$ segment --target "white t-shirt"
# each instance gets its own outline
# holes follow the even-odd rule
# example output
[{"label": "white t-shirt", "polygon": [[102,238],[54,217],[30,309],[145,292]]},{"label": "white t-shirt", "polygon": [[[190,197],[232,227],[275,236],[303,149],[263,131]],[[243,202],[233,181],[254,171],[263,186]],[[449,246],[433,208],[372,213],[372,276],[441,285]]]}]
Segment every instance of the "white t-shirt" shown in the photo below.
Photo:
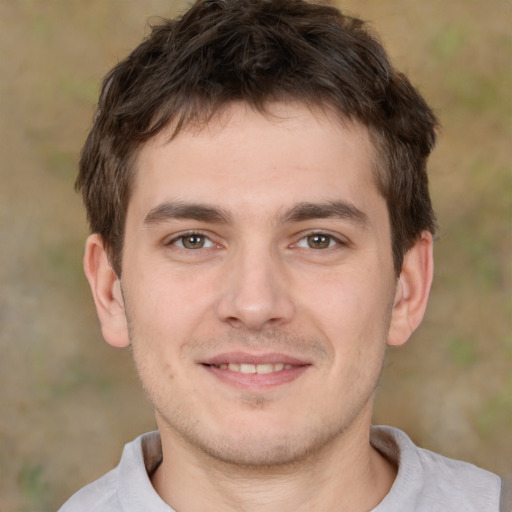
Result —
[{"label": "white t-shirt", "polygon": [[[470,464],[450,459],[415,446],[405,433],[395,428],[378,426],[371,429],[371,443],[378,451],[398,465],[398,474],[390,491],[372,512],[499,512],[501,480],[498,476]],[[157,431],[139,437],[125,446],[120,463],[116,468],[75,494],[61,507],[60,512],[173,512],[172,508],[163,502],[152,486],[149,476],[158,466],[162,458],[160,439]]]}]

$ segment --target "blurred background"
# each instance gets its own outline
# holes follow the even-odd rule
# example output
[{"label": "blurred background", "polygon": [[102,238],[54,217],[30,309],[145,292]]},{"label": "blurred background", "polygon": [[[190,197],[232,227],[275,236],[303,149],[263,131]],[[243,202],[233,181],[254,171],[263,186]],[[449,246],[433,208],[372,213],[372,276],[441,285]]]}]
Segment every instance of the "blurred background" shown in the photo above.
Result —
[{"label": "blurred background", "polygon": [[[124,443],[154,427],[151,409],[139,388],[129,353],[108,347],[103,341],[81,266],[82,249],[87,232],[81,201],[73,189],[79,151],[91,122],[102,76],[148,33],[147,23],[183,10],[186,2],[154,0],[0,0],[0,512],[45,512],[56,510],[70,494],[117,464]],[[337,4],[349,12],[371,21],[397,65],[425,95],[442,120],[443,130],[430,166],[432,193],[441,228],[436,247],[436,277],[425,322],[406,347],[389,352],[377,402],[375,421],[404,428],[418,444],[453,457],[465,459],[499,473],[512,473],[512,33],[512,3],[508,0],[428,0],[348,0]]]}]

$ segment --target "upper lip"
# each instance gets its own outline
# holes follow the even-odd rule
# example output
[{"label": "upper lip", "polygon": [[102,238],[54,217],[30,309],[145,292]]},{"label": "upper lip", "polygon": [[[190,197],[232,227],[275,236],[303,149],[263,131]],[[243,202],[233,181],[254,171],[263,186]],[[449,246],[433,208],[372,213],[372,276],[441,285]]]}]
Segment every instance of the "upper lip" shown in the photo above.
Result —
[{"label": "upper lip", "polygon": [[235,363],[242,364],[252,364],[256,365],[263,364],[276,364],[280,363],[295,366],[303,366],[311,364],[311,362],[288,355],[280,353],[251,354],[246,352],[225,352],[200,361],[201,364],[208,365],[213,365],[217,366],[223,364]]}]

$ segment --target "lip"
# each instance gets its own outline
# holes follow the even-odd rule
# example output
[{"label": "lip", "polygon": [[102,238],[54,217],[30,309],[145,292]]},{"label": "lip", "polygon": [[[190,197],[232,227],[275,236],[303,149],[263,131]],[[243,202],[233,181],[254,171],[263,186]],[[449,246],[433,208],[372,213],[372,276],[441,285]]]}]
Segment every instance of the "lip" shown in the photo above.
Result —
[{"label": "lip", "polygon": [[246,364],[266,364],[264,363],[275,364],[282,363],[286,365],[299,366],[310,365],[308,361],[280,353],[267,353],[253,354],[246,352],[227,352],[225,353],[219,354],[200,362],[203,365],[218,365],[231,363]]},{"label": "lip", "polygon": [[[279,353],[253,354],[245,352],[228,352],[226,353],[218,354],[199,363],[208,373],[222,382],[238,389],[242,389],[248,391],[259,391],[279,386],[290,383],[300,377],[306,370],[312,366],[310,362],[291,356]],[[230,363],[259,365],[262,364],[282,364],[287,367],[281,370],[263,374],[253,373],[248,374],[225,369],[221,369],[219,365],[225,365]]]}]

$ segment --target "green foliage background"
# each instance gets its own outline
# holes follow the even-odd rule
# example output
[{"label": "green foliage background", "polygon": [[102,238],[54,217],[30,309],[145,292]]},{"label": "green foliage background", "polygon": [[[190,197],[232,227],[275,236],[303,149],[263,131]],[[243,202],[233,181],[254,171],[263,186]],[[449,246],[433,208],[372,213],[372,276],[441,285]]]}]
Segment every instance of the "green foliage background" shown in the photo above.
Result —
[{"label": "green foliage background", "polygon": [[[106,72],[147,34],[146,20],[155,15],[172,15],[186,3],[156,0],[0,0],[0,512],[53,511],[75,490],[117,464],[123,444],[141,432],[154,428],[151,410],[140,391],[128,353],[108,348],[103,342],[81,268],[82,246],[87,233],[82,207],[72,188],[79,151],[92,117],[100,80]],[[444,127],[430,167],[433,199],[442,225],[436,248],[436,278],[427,317],[407,347],[389,353],[378,398],[374,421],[404,427],[419,444],[505,474],[512,472],[512,71],[512,3],[507,0],[428,0],[348,0],[339,6],[373,23],[399,68],[406,72],[434,106]]]}]

